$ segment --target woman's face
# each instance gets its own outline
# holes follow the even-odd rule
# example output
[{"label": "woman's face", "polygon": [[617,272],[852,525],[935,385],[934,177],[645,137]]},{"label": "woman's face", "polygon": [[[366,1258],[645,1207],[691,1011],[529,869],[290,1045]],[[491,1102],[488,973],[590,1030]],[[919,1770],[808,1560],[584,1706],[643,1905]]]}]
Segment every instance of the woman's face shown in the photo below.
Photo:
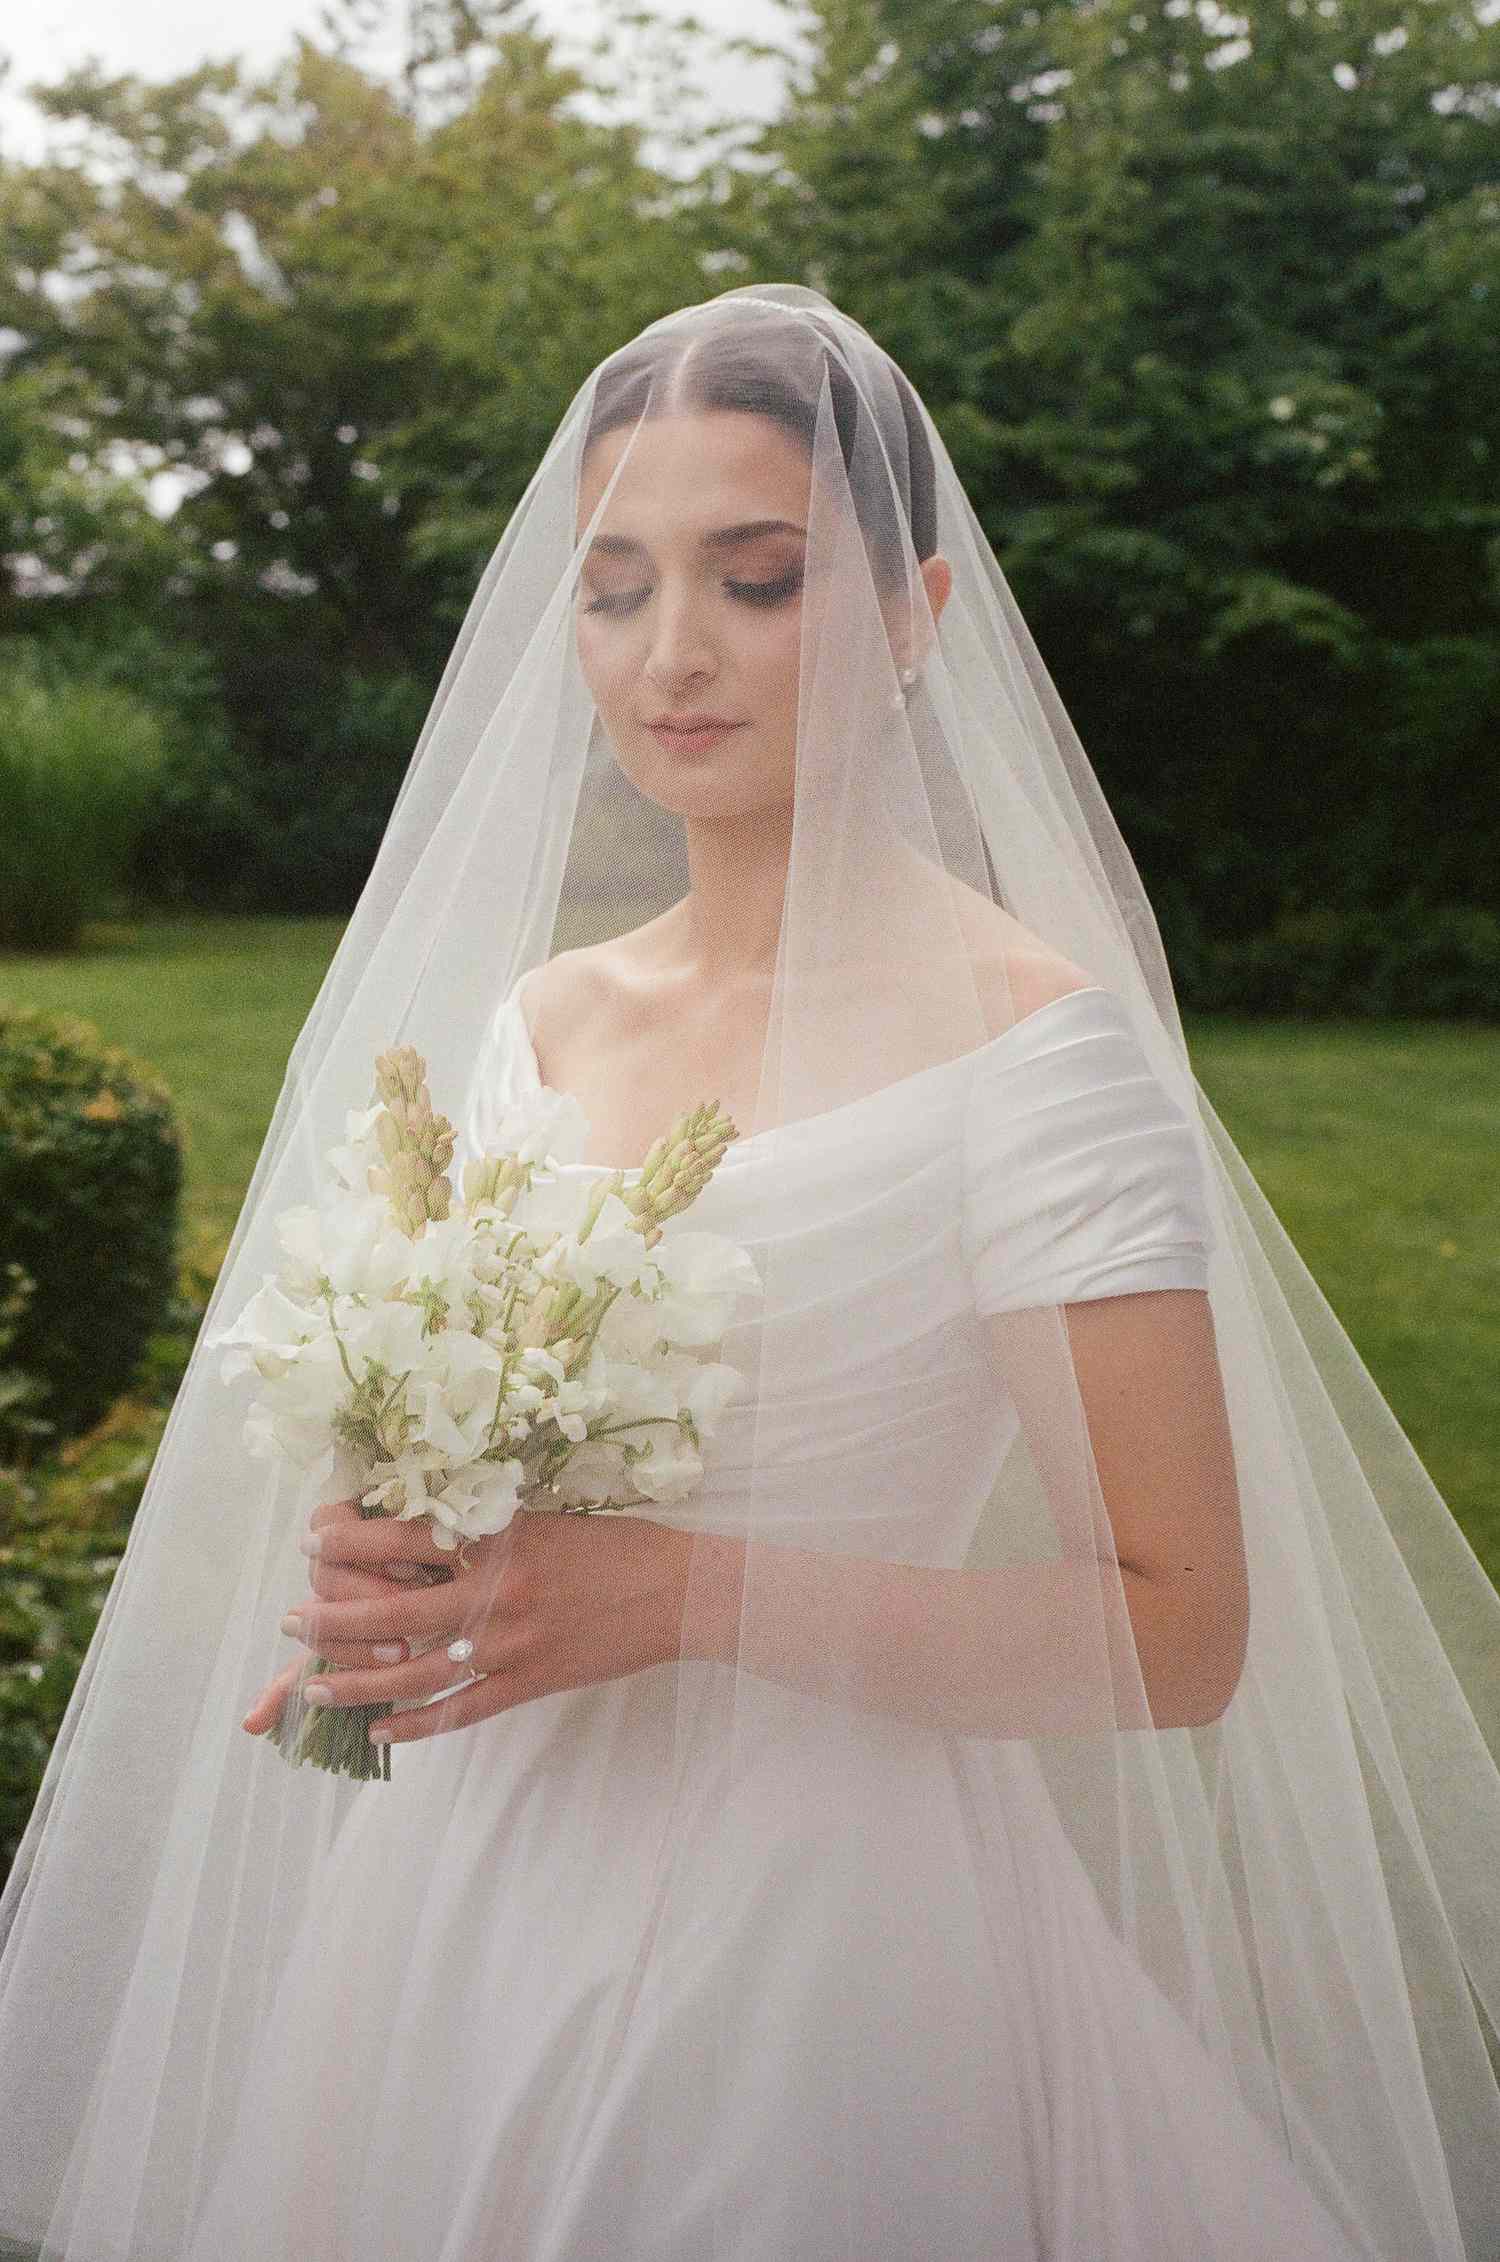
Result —
[{"label": "woman's face", "polygon": [[[675,415],[607,432],[588,451],[581,478],[579,532],[581,536],[627,446],[630,454],[584,561],[576,602],[576,635],[581,667],[621,766],[643,794],[683,816],[732,816],[791,802],[794,794],[803,567],[811,482],[811,461],[795,439],[773,420],[750,413],[714,411]],[[670,726],[707,717],[731,727],[705,744]]]}]

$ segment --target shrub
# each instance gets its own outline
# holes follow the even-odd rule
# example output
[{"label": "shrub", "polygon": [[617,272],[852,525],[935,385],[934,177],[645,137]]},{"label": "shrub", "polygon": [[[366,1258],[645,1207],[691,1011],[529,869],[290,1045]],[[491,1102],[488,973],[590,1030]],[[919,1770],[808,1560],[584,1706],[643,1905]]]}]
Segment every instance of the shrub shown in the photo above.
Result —
[{"label": "shrub", "polygon": [[48,1489],[15,1471],[0,1468],[0,1881],[8,1871],[38,1790],[46,1762],[129,1535],[129,1527],[150,1467],[150,1452],[137,1452],[121,1469],[89,1482],[75,1508],[76,1520],[48,1521]]},{"label": "shrub", "polygon": [[14,1315],[4,1364],[40,1386],[40,1399],[0,1414],[0,1458],[17,1455],[25,1425],[42,1415],[57,1442],[91,1427],[129,1384],[176,1291],[175,1249],[182,1175],[181,1143],[169,1095],[153,1075],[81,1021],[0,1004],[0,1265],[18,1265],[33,1283],[22,1309]]},{"label": "shrub", "polygon": [[165,760],[166,738],[162,721],[152,709],[126,690],[97,683],[49,684],[34,670],[12,665],[0,683],[0,945],[45,950],[72,944],[84,919],[105,909],[127,874],[153,780]]},{"label": "shrub", "polygon": [[1309,1014],[1500,1020],[1500,918],[1482,907],[1394,904],[1387,908],[1312,909],[1285,912],[1265,934],[1211,944],[1195,965],[1188,1003],[1205,1010]]}]

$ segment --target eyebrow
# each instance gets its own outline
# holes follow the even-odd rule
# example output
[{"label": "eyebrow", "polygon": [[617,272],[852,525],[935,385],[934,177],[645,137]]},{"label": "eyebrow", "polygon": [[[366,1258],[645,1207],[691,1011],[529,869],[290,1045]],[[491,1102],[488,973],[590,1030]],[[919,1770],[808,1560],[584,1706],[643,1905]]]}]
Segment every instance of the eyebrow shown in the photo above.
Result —
[{"label": "eyebrow", "polygon": [[[805,536],[806,528],[793,522],[772,518],[751,521],[712,530],[701,537],[700,548],[719,549],[733,547],[769,533],[783,532]],[[609,555],[636,554],[646,547],[634,537],[602,534],[595,537],[590,547],[593,552]]]}]

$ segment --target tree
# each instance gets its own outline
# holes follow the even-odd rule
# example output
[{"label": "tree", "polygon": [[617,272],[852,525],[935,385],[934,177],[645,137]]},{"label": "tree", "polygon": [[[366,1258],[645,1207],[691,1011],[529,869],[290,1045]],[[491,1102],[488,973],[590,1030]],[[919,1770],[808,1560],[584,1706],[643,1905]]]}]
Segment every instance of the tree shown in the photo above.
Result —
[{"label": "tree", "polygon": [[[1234,933],[1262,926],[1280,902],[1387,897],[1413,808],[1403,783],[1426,697],[1444,749],[1423,763],[1429,785],[1479,819],[1424,876],[1447,899],[1500,906],[1500,781],[1483,707],[1496,657],[1497,392],[1481,378],[1500,290],[1495,89],[1473,7],[1295,0],[1228,20],[1179,0],[1069,5],[991,0],[815,0],[813,61],[725,205],[750,272],[786,269],[782,246],[888,345],[923,390],[1156,894]],[[1330,807],[1350,829],[1330,838]]]}]

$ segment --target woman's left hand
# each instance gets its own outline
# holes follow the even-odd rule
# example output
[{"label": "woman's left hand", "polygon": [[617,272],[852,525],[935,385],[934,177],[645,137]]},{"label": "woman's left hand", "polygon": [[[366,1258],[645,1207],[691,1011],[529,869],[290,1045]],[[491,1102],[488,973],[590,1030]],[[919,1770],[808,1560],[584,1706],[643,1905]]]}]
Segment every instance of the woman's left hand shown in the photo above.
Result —
[{"label": "woman's left hand", "polygon": [[465,1563],[436,1545],[427,1519],[352,1518],[321,1526],[317,1565],[373,1569],[403,1561],[444,1566],[454,1574],[445,1584],[394,1587],[389,1595],[331,1602],[314,1595],[295,1605],[296,1637],[322,1658],[354,1645],[397,1645],[400,1662],[344,1666],[304,1683],[304,1698],[324,1684],[334,1705],[361,1706],[431,1696],[451,1686],[460,1670],[447,1654],[447,1642],[462,1632],[474,1642],[467,1669],[484,1675],[441,1701],[391,1715],[374,1725],[391,1742],[416,1740],[474,1722],[536,1697],[620,1677],[679,1656],[693,1533],[629,1513],[574,1514],[522,1509],[503,1532],[464,1543]]}]

